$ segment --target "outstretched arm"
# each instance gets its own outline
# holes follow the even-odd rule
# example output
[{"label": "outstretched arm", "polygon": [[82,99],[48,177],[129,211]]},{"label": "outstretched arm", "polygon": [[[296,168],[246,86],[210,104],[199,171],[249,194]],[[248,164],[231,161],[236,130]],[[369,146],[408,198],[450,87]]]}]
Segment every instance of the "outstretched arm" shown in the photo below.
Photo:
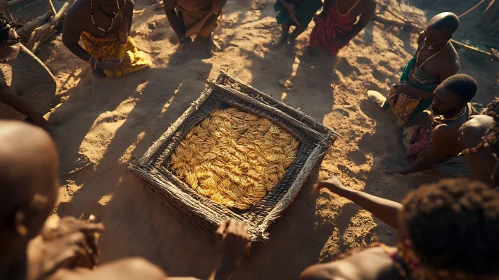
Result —
[{"label": "outstretched arm", "polygon": [[368,211],[388,225],[398,230],[399,228],[399,219],[398,217],[399,213],[402,209],[402,205],[399,203],[362,192],[347,188],[341,183],[337,177],[334,176],[327,179],[318,181],[314,186],[313,192],[316,192],[323,188],[329,189],[330,191],[348,199]]},{"label": "outstretched arm", "polygon": [[17,95],[10,92],[10,88],[6,85],[0,83],[0,101],[12,107],[22,113],[28,116],[28,118],[32,121],[37,125],[47,130],[51,130],[53,125],[46,120],[40,113],[36,111],[34,107]]},{"label": "outstretched arm", "polygon": [[62,40],[64,45],[75,55],[86,62],[90,62],[91,55],[80,46],[78,42],[79,42],[82,30],[80,30],[78,22],[78,17],[75,10],[79,4],[77,1],[69,11],[66,16],[64,21],[63,28]]},{"label": "outstretched arm", "polygon": [[364,29],[374,17],[375,13],[376,6],[376,2],[373,0],[367,0],[361,15],[358,21],[353,27],[350,33],[347,38],[347,41],[349,41]]}]

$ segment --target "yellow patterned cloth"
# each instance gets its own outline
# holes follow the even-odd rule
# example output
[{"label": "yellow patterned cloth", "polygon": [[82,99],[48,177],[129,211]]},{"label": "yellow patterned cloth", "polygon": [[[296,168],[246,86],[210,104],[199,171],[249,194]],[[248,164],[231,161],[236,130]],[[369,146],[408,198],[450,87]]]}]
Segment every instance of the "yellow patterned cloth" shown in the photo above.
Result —
[{"label": "yellow patterned cloth", "polygon": [[110,60],[118,58],[122,61],[120,68],[115,72],[104,70],[104,73],[108,76],[115,77],[142,70],[151,66],[152,62],[148,59],[146,57],[144,53],[138,49],[134,41],[131,37],[128,37],[126,45],[120,45],[117,33],[104,37],[97,37],[82,31],[81,38],[85,46],[86,51],[96,59],[101,61]]},{"label": "yellow patterned cloth", "polygon": [[[385,108],[389,107],[396,118],[397,124],[401,127],[405,127],[412,117],[428,108],[432,102],[432,98],[413,97],[404,93],[390,93],[388,96],[383,106]],[[430,92],[433,92],[440,83],[439,77],[433,77],[426,73],[416,65],[416,59],[414,56],[405,67],[399,81],[410,83],[412,87]]]}]

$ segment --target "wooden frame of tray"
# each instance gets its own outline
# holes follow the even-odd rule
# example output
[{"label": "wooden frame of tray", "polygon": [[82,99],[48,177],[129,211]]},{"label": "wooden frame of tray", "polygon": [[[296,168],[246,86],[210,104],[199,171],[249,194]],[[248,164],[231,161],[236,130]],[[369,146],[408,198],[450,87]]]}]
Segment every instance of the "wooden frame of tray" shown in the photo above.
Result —
[{"label": "wooden frame of tray", "polygon": [[[215,231],[220,223],[230,218],[246,222],[251,241],[265,240],[269,238],[268,228],[292,203],[313,170],[319,166],[328,149],[339,135],[312,118],[229,75],[223,71],[214,82],[210,82],[199,98],[186,110],[148,150],[142,158],[130,165],[130,169],[141,177],[147,188],[164,202],[180,212],[184,216],[211,233]],[[175,148],[190,130],[215,110],[232,107],[270,119],[294,135],[300,142],[295,161],[289,166],[280,182],[259,202],[247,210],[230,209],[214,202],[196,192],[175,176],[168,166],[171,155]]]}]

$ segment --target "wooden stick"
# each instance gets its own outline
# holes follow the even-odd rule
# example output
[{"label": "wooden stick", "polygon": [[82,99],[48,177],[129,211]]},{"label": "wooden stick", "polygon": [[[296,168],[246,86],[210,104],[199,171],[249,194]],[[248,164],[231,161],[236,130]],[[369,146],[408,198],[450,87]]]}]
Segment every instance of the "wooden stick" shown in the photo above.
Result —
[{"label": "wooden stick", "polygon": [[[9,2],[8,3],[7,1],[6,6],[9,7],[22,2],[23,1],[25,0],[14,0]],[[4,2],[6,2],[5,0]]]},{"label": "wooden stick", "polygon": [[454,40],[451,40],[451,41],[455,47],[462,48],[469,50],[480,53],[484,55],[488,56],[493,59],[497,61],[499,61],[499,56],[498,56],[494,53],[493,49],[489,49],[491,50],[488,52],[481,50],[475,47],[470,46]]},{"label": "wooden stick", "polygon": [[31,53],[36,53],[36,52],[40,47],[49,42],[53,40],[51,39],[57,35],[57,30],[52,30],[51,34],[47,35],[49,36],[44,36],[41,40],[34,44],[34,45],[31,51],[33,52]]},{"label": "wooden stick", "polygon": [[31,50],[34,46],[36,42],[40,41],[44,36],[48,36],[52,31],[53,26],[57,24],[63,17],[71,6],[70,4],[75,0],[69,0],[67,1],[66,1],[57,14],[46,23],[36,29],[26,45],[27,48]]},{"label": "wooden stick", "polygon": [[3,0],[0,0],[0,9],[5,16],[11,21],[14,22],[14,19],[12,15],[9,10],[9,3]]},{"label": "wooden stick", "polygon": [[[399,27],[408,29],[410,31],[419,31],[423,29],[422,27],[410,22],[402,22],[381,17],[379,15],[375,15],[374,17],[374,21],[377,21],[381,23],[386,24],[394,25]],[[451,39],[451,42],[457,47],[464,48],[462,49],[473,51],[487,56],[493,59],[494,60],[499,61],[499,58],[493,51],[489,52],[484,51],[472,46],[459,42],[455,40]]]},{"label": "wooden stick", "polygon": [[51,11],[47,11],[45,14],[27,23],[21,28],[17,30],[17,33],[21,36],[29,36],[33,31],[34,30],[43,23],[44,23],[50,18],[52,14]]},{"label": "wooden stick", "polygon": [[394,25],[399,27],[408,29],[410,31],[421,31],[422,29],[423,28],[414,23],[408,22],[402,22],[385,18],[378,16],[380,15],[375,15],[373,20],[385,24]]},{"label": "wooden stick", "polygon": [[52,13],[52,14],[54,17],[57,13],[53,4],[51,0],[47,0],[49,8],[49,9]]}]

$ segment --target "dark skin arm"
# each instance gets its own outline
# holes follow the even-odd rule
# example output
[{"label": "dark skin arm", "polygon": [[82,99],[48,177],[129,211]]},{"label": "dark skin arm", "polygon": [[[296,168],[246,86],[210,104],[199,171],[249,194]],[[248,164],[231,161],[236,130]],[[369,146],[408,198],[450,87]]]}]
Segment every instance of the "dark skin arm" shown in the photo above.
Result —
[{"label": "dark skin arm", "polygon": [[388,174],[400,174],[404,175],[412,173],[431,169],[434,165],[441,161],[448,153],[449,146],[448,144],[450,140],[454,137],[453,133],[447,126],[441,126],[436,128],[432,136],[432,144],[421,153],[413,164],[407,167],[403,168],[388,168],[384,171]]},{"label": "dark skin arm", "polygon": [[350,33],[346,38],[347,42],[349,41],[363,30],[369,23],[374,18],[376,6],[376,2],[373,0],[369,0],[366,4],[358,21],[353,27],[353,28]]},{"label": "dark skin arm", "polygon": [[134,3],[132,0],[128,0],[124,11],[123,20],[119,27],[119,36],[120,44],[126,44],[127,41],[130,33],[131,33],[132,21],[133,15]]},{"label": "dark skin arm", "polygon": [[43,116],[35,110],[35,108],[19,96],[15,94],[10,93],[10,88],[4,84],[0,84],[0,101],[12,107],[22,113],[28,116],[28,118],[32,120],[35,124],[47,130],[51,130],[53,125],[43,118]]},{"label": "dark skin arm", "polygon": [[320,189],[325,188],[339,195],[348,199],[368,211],[388,225],[398,230],[399,228],[399,221],[398,217],[399,213],[402,209],[402,205],[399,203],[371,195],[366,193],[350,189],[344,186],[337,177],[334,176],[323,180],[319,180],[314,186],[313,193],[317,193]]},{"label": "dark skin arm", "polygon": [[[79,24],[77,23],[78,17],[74,8],[70,9],[64,20],[62,40],[64,45],[75,55],[84,61],[88,62],[92,56],[88,52],[83,49],[78,43],[80,39],[80,36],[83,30],[79,29]],[[78,2],[74,5],[81,5]]]},{"label": "dark skin arm", "polygon": [[164,0],[164,7],[167,18],[172,28],[178,37],[181,42],[185,37],[185,33],[184,35],[185,30],[182,30],[181,27],[180,20],[175,10],[177,4],[176,0]]},{"label": "dark skin arm", "polygon": [[[100,266],[93,270],[79,269],[81,270],[69,270],[61,269],[49,280],[69,280],[118,279],[129,280],[142,279],[152,280],[154,279],[189,280],[198,279],[191,277],[168,277],[156,266],[142,259],[124,259]],[[233,220],[228,220],[220,225],[216,233],[220,243],[221,252],[221,256],[218,264],[208,279],[211,280],[223,280],[230,279],[232,273],[240,264],[249,246],[249,238],[246,225],[241,222]]]},{"label": "dark skin arm", "polygon": [[419,89],[416,88],[410,85],[410,83],[406,82],[397,82],[397,83],[393,85],[390,91],[391,94],[399,93],[403,93],[408,95],[410,96],[426,98],[432,98],[433,96],[433,92],[431,91],[427,91]]},{"label": "dark skin arm", "polygon": [[98,262],[99,251],[97,247],[97,243],[96,234],[101,233],[104,229],[103,225],[79,220],[72,217],[66,217],[61,220],[56,228],[52,228],[46,227],[37,238],[31,240],[28,249],[29,271],[30,279],[44,279],[58,270],[62,268],[72,269],[77,268],[93,268]]},{"label": "dark skin arm", "polygon": [[[433,91],[427,91],[419,89],[416,88],[410,85],[410,83],[404,82],[397,82],[391,89],[391,93],[404,93],[410,95],[410,96],[426,98],[433,98]],[[449,66],[442,69],[440,78],[441,82],[442,82],[449,77],[457,73],[459,69],[456,65],[452,66]]]},{"label": "dark skin arm", "polygon": [[231,276],[234,270],[239,267],[248,249],[250,243],[246,225],[242,222],[234,220],[228,220],[220,225],[216,232],[217,238],[219,241],[219,245],[221,249],[221,255],[217,266],[208,279],[211,280],[221,280],[230,279]]},{"label": "dark skin arm", "polygon": [[[290,17],[292,21],[300,27],[300,25],[295,13],[294,9],[294,5],[284,0],[279,0],[279,3],[287,10]],[[218,1],[216,0],[215,0],[213,1]]]}]

